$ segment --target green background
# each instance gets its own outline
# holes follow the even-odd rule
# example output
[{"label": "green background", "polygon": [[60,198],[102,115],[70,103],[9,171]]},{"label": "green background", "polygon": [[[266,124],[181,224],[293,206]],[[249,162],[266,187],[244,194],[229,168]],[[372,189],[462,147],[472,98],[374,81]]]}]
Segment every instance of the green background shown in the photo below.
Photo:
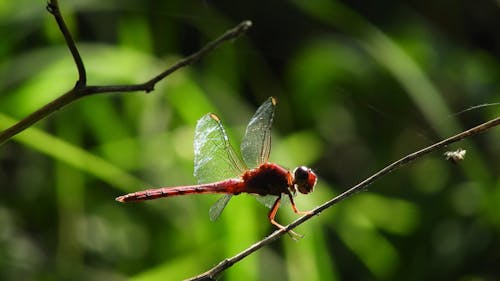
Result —
[{"label": "green background", "polygon": [[[87,67],[89,85],[143,82],[242,21],[251,20],[254,26],[242,37],[225,44],[194,65],[177,72],[158,84],[153,93],[116,93],[88,97],[65,107],[0,147],[0,280],[177,280],[194,276],[243,250],[273,231],[266,217],[267,209],[247,194],[233,198],[217,222],[210,222],[207,211],[218,195],[181,197],[134,204],[118,204],[114,197],[148,187],[193,184],[193,134],[197,119],[209,111],[220,115],[235,147],[239,146],[246,124],[259,104],[272,95],[279,99],[274,123],[272,161],[289,168],[308,164],[320,177],[314,194],[296,197],[299,209],[308,210],[326,201],[385,166],[407,154],[499,115],[500,105],[487,106],[460,113],[473,106],[500,102],[500,5],[498,1],[357,1],[344,3],[324,0],[302,1],[61,1],[62,11]],[[457,165],[443,160],[442,149],[381,179],[367,189],[324,212],[296,229],[306,237],[296,242],[286,236],[236,264],[222,275],[221,280],[500,280],[500,130],[494,129],[446,148],[467,150],[466,159]],[[54,19],[45,10],[45,1],[1,1],[0,7],[0,129],[6,127],[73,87],[78,73]],[[298,218],[287,204],[279,210],[277,220],[284,224]]]}]

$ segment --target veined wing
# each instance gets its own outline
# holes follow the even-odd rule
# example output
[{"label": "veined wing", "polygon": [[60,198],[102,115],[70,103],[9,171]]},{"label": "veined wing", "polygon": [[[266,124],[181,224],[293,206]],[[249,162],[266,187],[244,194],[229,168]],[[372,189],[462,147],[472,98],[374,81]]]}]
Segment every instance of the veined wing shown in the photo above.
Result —
[{"label": "veined wing", "polygon": [[[210,113],[202,117],[198,122],[195,130],[194,145],[194,175],[197,179],[199,183],[205,183],[214,182],[230,178],[236,178],[241,176],[244,172],[246,168],[244,164],[234,151],[230,143],[227,135],[217,115]],[[226,194],[213,204],[209,211],[209,216],[212,221],[216,220],[220,215],[231,198],[233,194]]]},{"label": "veined wing", "polygon": [[200,184],[214,182],[230,178],[236,178],[241,176],[246,169],[246,167],[234,151],[230,143],[227,135],[218,116],[212,113],[208,113],[198,120],[195,131],[194,142],[194,175]]},{"label": "veined wing", "polygon": [[277,102],[274,97],[270,97],[267,101],[262,104],[251,119],[246,129],[245,135],[241,144],[241,151],[245,164],[250,168],[254,168],[268,161],[271,147],[271,128],[275,110],[275,106]]},{"label": "veined wing", "polygon": [[232,198],[232,194],[226,194],[221,197],[213,204],[209,210],[209,216],[211,221],[214,221],[219,217],[231,198]]},{"label": "veined wing", "polygon": [[[271,209],[275,202],[277,198],[277,196],[267,195],[265,196],[255,195],[256,200],[268,208]],[[282,200],[282,204],[288,202],[288,200]]]}]

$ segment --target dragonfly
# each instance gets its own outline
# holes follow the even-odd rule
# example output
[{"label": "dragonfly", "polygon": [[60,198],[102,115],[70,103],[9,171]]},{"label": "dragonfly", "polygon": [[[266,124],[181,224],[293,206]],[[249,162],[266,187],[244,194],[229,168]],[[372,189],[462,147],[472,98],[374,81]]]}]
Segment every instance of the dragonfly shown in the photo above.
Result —
[{"label": "dragonfly", "polygon": [[118,202],[135,202],[166,197],[197,194],[224,194],[209,210],[210,219],[214,222],[220,215],[232,196],[242,193],[253,194],[264,198],[265,205],[270,208],[268,218],[271,223],[280,229],[286,228],[277,222],[275,218],[283,196],[288,197],[294,212],[300,215],[312,213],[308,211],[298,211],[293,198],[298,193],[307,194],[313,191],[317,181],[317,176],[309,167],[300,166],[291,171],[277,164],[269,162],[271,147],[271,126],[273,121],[277,100],[273,97],[269,97],[257,110],[251,119],[248,125],[240,147],[242,159],[234,150],[219,117],[213,113],[208,113],[198,120],[195,131],[194,144],[194,174],[199,184],[174,187],[164,187],[145,190],[127,194],[116,198]]}]

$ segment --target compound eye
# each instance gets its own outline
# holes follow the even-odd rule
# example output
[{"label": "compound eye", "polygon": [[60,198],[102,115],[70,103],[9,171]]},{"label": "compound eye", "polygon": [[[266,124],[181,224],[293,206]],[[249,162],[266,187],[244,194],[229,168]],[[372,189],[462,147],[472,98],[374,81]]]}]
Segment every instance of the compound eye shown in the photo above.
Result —
[{"label": "compound eye", "polygon": [[294,171],[294,183],[299,191],[300,192],[304,194],[310,193],[313,190],[317,180],[316,176],[312,170],[304,166],[299,166],[301,167],[297,167]]}]

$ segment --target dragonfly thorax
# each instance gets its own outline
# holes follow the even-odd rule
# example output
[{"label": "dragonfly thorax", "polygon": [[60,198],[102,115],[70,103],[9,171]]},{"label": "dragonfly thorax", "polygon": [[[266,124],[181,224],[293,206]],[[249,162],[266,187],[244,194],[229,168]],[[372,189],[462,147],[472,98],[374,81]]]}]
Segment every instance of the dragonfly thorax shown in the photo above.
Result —
[{"label": "dragonfly thorax", "polygon": [[300,166],[300,167],[295,168],[294,173],[293,171],[294,177],[293,184],[298,191],[303,194],[307,194],[313,191],[315,185],[317,180],[317,177],[313,171],[309,168],[304,166]]},{"label": "dragonfly thorax", "polygon": [[287,193],[289,188],[292,183],[292,174],[287,170],[276,164],[270,163],[265,163],[254,169],[248,170],[242,177],[244,184],[244,188],[243,192],[252,193],[262,195],[279,195],[282,193]]}]

